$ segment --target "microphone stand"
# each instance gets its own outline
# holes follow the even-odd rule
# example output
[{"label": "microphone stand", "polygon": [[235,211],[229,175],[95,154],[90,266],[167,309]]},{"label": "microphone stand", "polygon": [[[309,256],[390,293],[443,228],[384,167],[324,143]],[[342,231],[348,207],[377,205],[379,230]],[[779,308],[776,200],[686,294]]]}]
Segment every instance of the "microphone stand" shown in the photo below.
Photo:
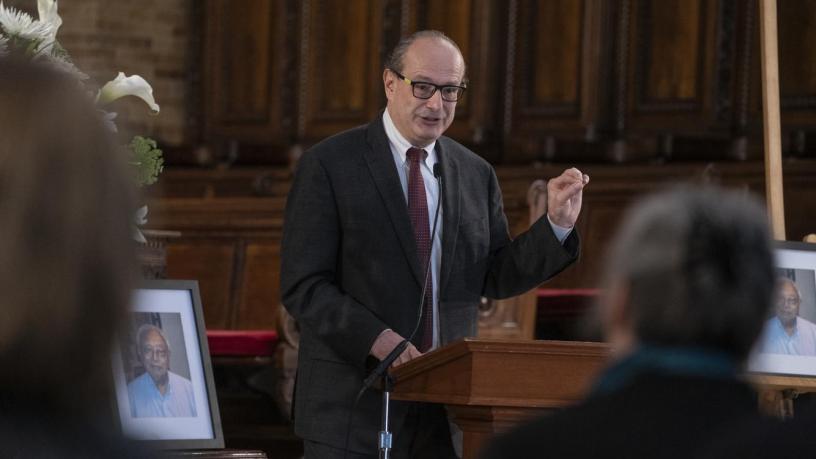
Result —
[{"label": "microphone stand", "polygon": [[[394,381],[387,370],[405,349],[418,330],[422,316],[422,306],[427,288],[430,275],[430,269],[432,256],[429,255],[426,265],[425,276],[420,301],[420,314],[416,325],[409,338],[404,340],[398,345],[391,352],[371,373],[364,382],[362,392],[372,385],[378,376],[382,375],[383,406],[382,411],[381,430],[378,436],[379,459],[390,459],[390,454],[393,442],[393,436],[389,429],[390,405],[390,395],[393,390]],[[439,194],[431,236],[431,245],[433,246],[441,205],[441,200],[443,192],[440,162],[434,164],[433,173],[439,184]]]}]

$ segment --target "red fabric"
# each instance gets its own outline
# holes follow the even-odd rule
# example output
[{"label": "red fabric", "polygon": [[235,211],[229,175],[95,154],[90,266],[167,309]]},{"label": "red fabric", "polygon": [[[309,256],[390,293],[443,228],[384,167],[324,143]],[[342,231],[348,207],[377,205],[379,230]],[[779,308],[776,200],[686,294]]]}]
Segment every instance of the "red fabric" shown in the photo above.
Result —
[{"label": "red fabric", "polygon": [[571,289],[557,289],[541,288],[537,290],[537,295],[539,298],[546,297],[563,297],[567,296],[582,297],[594,297],[600,295],[600,289],[585,288]]},{"label": "red fabric", "polygon": [[207,330],[207,337],[211,356],[269,356],[273,355],[279,338],[277,332],[272,330]]},{"label": "red fabric", "polygon": [[600,289],[554,289],[542,288],[537,290],[538,304],[537,312],[538,320],[543,321],[551,318],[563,316],[566,317],[578,317],[585,314],[596,300],[600,293]]}]

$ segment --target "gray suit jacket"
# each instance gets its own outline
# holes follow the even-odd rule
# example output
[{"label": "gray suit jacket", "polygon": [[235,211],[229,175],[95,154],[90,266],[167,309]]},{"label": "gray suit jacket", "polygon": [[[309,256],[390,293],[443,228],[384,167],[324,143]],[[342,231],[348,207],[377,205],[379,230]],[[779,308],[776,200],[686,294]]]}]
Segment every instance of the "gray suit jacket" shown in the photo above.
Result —
[{"label": "gray suit jacket", "polygon": [[[300,325],[301,335],[294,410],[295,432],[303,438],[342,448],[349,411],[370,363],[369,351],[378,335],[388,327],[407,338],[417,321],[422,283],[421,269],[406,203],[380,115],[372,123],[336,135],[314,146],[302,156],[287,201],[282,249],[281,286],[283,304]],[[526,292],[571,264],[578,256],[578,236],[574,230],[562,247],[545,217],[513,241],[510,237],[499,187],[493,168],[476,154],[447,137],[441,137],[436,146],[443,173],[443,225],[439,304],[440,342],[445,344],[477,333],[477,308],[481,297],[504,298]],[[356,408],[350,450],[373,453],[380,420],[380,395],[370,390]],[[398,433],[405,406],[397,402],[392,408],[392,427]]]}]

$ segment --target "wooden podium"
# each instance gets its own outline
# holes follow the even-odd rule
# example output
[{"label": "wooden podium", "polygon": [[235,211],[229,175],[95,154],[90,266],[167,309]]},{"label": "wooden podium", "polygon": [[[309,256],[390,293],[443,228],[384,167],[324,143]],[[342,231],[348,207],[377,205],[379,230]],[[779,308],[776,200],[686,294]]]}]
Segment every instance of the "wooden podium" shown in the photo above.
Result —
[{"label": "wooden podium", "polygon": [[581,342],[465,339],[429,353],[398,368],[392,372],[395,382],[392,398],[398,400],[419,401],[445,404],[453,414],[455,423],[463,430],[463,459],[475,458],[481,445],[495,433],[500,432],[523,420],[575,403],[585,395],[595,377],[605,364],[609,354],[607,345],[601,343]]}]

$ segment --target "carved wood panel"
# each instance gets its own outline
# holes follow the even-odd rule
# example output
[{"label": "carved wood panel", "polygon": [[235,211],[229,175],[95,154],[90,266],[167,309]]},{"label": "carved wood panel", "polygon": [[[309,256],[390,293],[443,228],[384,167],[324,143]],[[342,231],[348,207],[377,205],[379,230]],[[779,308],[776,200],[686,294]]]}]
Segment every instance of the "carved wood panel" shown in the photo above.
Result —
[{"label": "carved wood panel", "polygon": [[812,157],[816,156],[816,58],[816,0],[801,0],[796,2],[784,1],[778,2],[780,95],[781,114],[785,139],[784,151],[790,155]]},{"label": "carved wood panel", "polygon": [[280,303],[279,281],[280,275],[280,241],[275,239],[250,241],[246,246],[243,274],[243,281],[241,285],[237,318],[234,328],[247,329],[276,329],[279,314],[275,313]]},{"label": "carved wood panel", "polygon": [[629,68],[629,96],[628,125],[630,130],[644,130],[676,132],[680,129],[693,130],[699,133],[708,129],[716,118],[713,104],[716,52],[717,0],[634,0],[631,11],[631,42]]},{"label": "carved wood panel", "polygon": [[235,267],[236,246],[233,242],[221,239],[194,239],[184,238],[167,244],[167,274],[169,279],[190,279],[198,281],[201,295],[206,327],[210,329],[221,329],[230,328],[232,320],[231,305],[232,291],[232,278]]},{"label": "carved wood panel", "polygon": [[[287,143],[294,119],[285,76],[285,65],[291,58],[291,50],[285,44],[287,25],[284,0],[206,0],[206,26],[203,47],[204,64],[205,136],[215,147],[221,150],[218,154],[239,156],[242,162],[263,161],[285,163],[283,146]],[[265,145],[273,147],[258,152],[248,148],[241,149],[240,143]]]},{"label": "carved wood panel", "polygon": [[574,145],[594,140],[599,110],[599,73],[601,69],[600,50],[605,2],[590,0],[563,0],[542,2],[529,0],[511,1],[508,23],[507,68],[509,77],[505,85],[505,160],[511,162],[576,158],[586,154],[582,147]]},{"label": "carved wood panel", "polygon": [[298,138],[310,143],[370,121],[383,106],[384,94],[382,84],[382,31],[383,3],[377,0],[351,0],[342,2],[326,0],[305,0],[300,3],[301,33],[299,40],[300,67],[299,71],[300,83],[299,100]]}]

